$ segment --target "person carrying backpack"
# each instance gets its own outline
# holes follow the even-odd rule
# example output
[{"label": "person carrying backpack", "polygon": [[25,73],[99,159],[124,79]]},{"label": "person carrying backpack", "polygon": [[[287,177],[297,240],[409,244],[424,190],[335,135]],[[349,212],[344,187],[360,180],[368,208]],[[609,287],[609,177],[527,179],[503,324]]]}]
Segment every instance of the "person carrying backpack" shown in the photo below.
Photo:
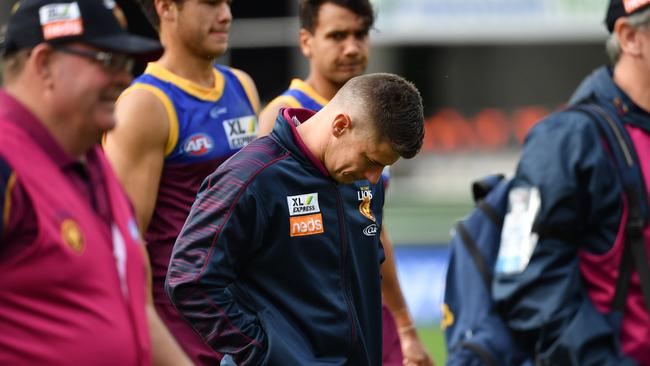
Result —
[{"label": "person carrying backpack", "polygon": [[[492,295],[497,309],[519,347],[540,365],[620,365],[633,364],[650,365],[650,319],[648,299],[639,276],[647,268],[650,233],[647,217],[647,189],[650,176],[650,36],[650,0],[610,0],[605,22],[610,33],[607,48],[613,66],[597,69],[583,81],[570,100],[568,110],[551,115],[536,125],[528,135],[509,193],[508,212],[505,217],[492,285]],[[633,148],[625,151],[629,162],[638,159],[642,181],[638,190],[630,190],[617,172],[617,165],[612,157],[615,152],[589,114],[573,110],[574,106],[590,102],[609,124],[620,123],[626,130],[613,135],[620,140],[629,139]],[[634,242],[642,244],[621,264],[625,248]],[[625,289],[619,312],[615,311],[615,295],[621,287]],[[629,280],[617,284],[621,273],[627,271]]]},{"label": "person carrying backpack", "polygon": [[472,186],[477,208],[457,225],[451,244],[451,255],[446,282],[443,326],[449,350],[448,365],[650,365],[650,266],[648,254],[650,243],[648,184],[650,177],[650,20],[650,0],[627,1],[610,0],[605,22],[610,33],[607,49],[614,67],[601,67],[586,78],[573,95],[566,110],[550,115],[534,127],[527,137],[515,176],[510,181],[493,175]]}]

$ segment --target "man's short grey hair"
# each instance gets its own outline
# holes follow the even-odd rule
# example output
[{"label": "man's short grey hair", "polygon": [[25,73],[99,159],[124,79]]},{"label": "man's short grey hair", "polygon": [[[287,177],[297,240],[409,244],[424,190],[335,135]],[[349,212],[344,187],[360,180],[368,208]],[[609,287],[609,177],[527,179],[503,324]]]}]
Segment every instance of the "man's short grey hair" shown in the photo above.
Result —
[{"label": "man's short grey hair", "polygon": [[[606,42],[606,50],[612,65],[616,65],[620,58],[622,51],[620,43],[615,33],[612,32]],[[629,23],[632,27],[637,28],[647,27],[650,23],[650,8],[648,8],[632,15],[627,17]]]},{"label": "man's short grey hair", "polygon": [[27,49],[22,49],[18,51],[14,52],[7,56],[0,56],[0,70],[3,70],[0,74],[0,85],[4,85],[8,83],[13,81],[23,70],[31,54],[32,49],[31,48]]}]

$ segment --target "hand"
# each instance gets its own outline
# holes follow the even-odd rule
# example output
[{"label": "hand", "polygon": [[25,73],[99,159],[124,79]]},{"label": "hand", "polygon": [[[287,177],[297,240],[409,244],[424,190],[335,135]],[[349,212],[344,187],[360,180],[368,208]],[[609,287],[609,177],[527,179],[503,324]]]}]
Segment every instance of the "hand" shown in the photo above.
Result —
[{"label": "hand", "polygon": [[399,331],[401,347],[403,355],[403,366],[435,366],[434,362],[428,354],[426,350],[418,336],[414,327],[407,327]]}]

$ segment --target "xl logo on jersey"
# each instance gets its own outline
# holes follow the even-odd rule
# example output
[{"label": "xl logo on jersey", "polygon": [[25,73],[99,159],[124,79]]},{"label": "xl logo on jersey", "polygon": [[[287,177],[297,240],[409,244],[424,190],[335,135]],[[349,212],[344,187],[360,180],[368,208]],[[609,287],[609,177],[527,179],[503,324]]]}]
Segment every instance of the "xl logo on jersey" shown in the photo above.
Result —
[{"label": "xl logo on jersey", "polygon": [[324,229],[323,222],[318,200],[318,193],[310,193],[293,196],[287,196],[287,201],[290,218],[290,236],[302,236],[323,233]]},{"label": "xl logo on jersey", "polygon": [[358,201],[361,201],[359,208],[359,212],[365,217],[374,222],[377,222],[371,210],[372,191],[370,190],[369,186],[361,186],[357,193]]},{"label": "xl logo on jersey", "polygon": [[223,126],[231,149],[239,149],[245,146],[256,138],[257,130],[257,121],[255,115],[250,115],[223,121]]},{"label": "xl logo on jersey", "polygon": [[205,134],[200,133],[191,136],[184,142],[183,147],[183,151],[187,154],[195,156],[199,156],[204,155],[211,151],[214,147],[214,144],[212,140],[209,136]]},{"label": "xl logo on jersey", "polygon": [[287,196],[287,200],[289,211],[290,216],[309,214],[321,212],[320,211],[318,200],[318,193],[311,193],[307,194],[292,196]]}]

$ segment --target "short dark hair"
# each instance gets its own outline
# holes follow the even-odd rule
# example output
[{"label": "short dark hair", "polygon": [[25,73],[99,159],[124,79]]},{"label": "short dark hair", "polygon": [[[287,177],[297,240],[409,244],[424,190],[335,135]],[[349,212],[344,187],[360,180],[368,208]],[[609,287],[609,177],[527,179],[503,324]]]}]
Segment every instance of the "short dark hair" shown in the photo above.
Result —
[{"label": "short dark hair", "polygon": [[375,136],[379,141],[388,140],[391,146],[400,156],[408,159],[416,155],[422,147],[424,136],[424,115],[421,95],[414,84],[397,75],[388,73],[375,73],[355,77],[349,80],[340,90],[340,96],[334,96],[343,103],[361,105],[367,114],[375,129]]},{"label": "short dark hair", "polygon": [[[139,6],[145,16],[150,23],[156,30],[156,31],[160,31],[160,19],[158,15],[155,7],[154,0],[136,0],[136,2]],[[170,0],[180,5],[184,0]]]},{"label": "short dark hair", "polygon": [[313,33],[317,25],[319,11],[321,6],[326,3],[331,3],[345,8],[362,18],[367,29],[369,29],[373,26],[375,19],[375,14],[372,6],[369,0],[300,0],[299,7],[299,15],[301,27],[312,33]]}]

